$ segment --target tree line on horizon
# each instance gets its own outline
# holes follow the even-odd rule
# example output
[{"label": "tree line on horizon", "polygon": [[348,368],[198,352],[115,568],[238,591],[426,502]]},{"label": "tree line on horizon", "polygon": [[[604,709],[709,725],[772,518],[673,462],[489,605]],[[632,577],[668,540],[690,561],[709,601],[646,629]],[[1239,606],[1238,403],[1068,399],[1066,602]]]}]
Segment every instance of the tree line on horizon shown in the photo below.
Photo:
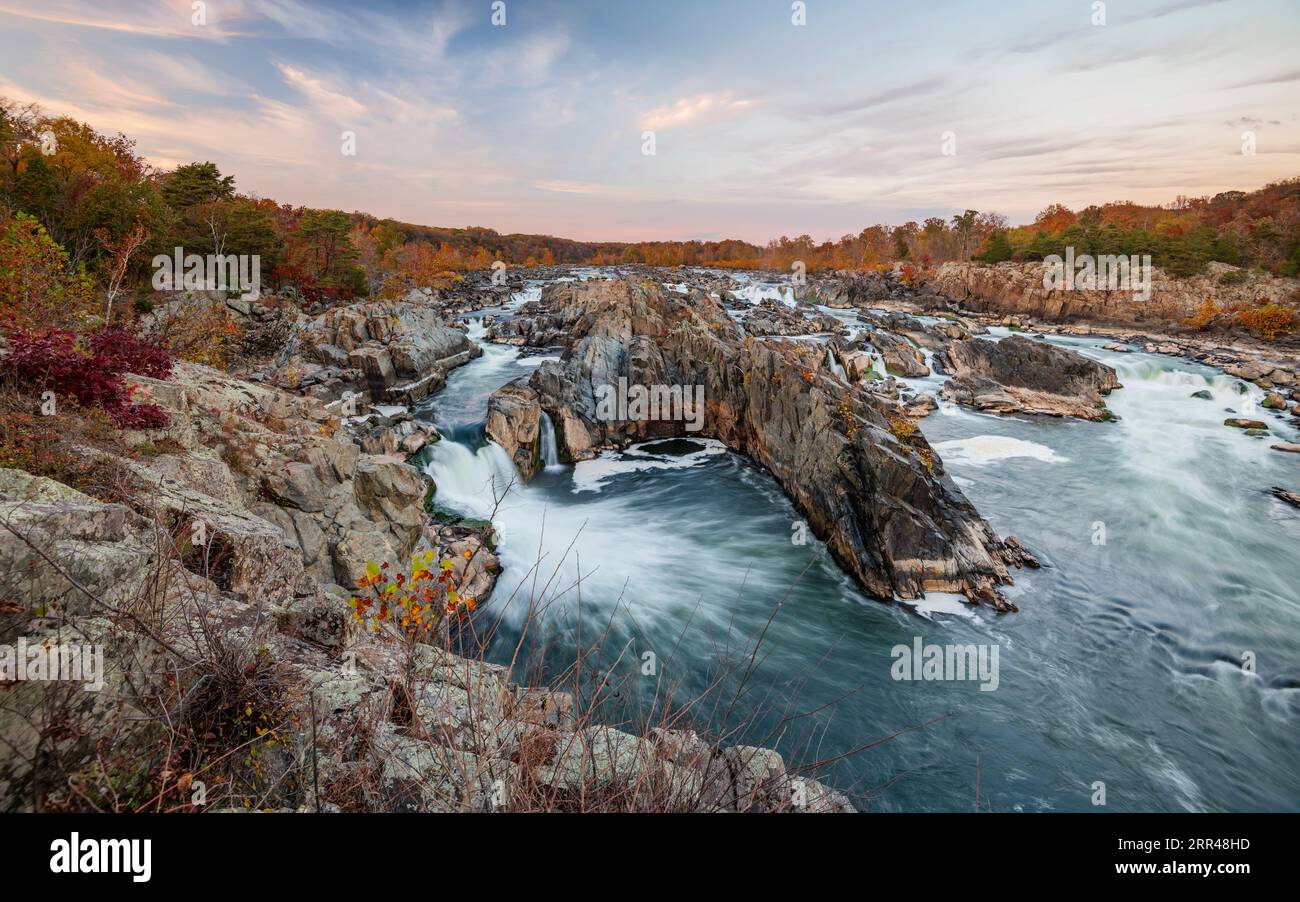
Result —
[{"label": "tree line on horizon", "polygon": [[405,223],[364,213],[307,208],[239,192],[232,177],[205,160],[162,172],[145,162],[126,135],[107,136],[72,118],[46,116],[37,106],[0,99],[0,296],[20,290],[33,267],[57,265],[107,296],[103,315],[112,316],[116,298],[127,296],[147,308],[151,259],[181,246],[188,254],[260,254],[263,278],[273,289],[291,284],[309,301],[360,296],[399,297],[415,286],[450,284],[462,273],[486,269],[499,260],[511,266],[637,264],[788,271],[799,262],[809,271],[886,268],[901,260],[920,268],[948,261],[1032,261],[1073,248],[1076,254],[1150,254],[1155,265],[1175,275],[1193,275],[1212,260],[1293,277],[1300,272],[1300,178],[1281,181],[1252,192],[1230,191],[1206,198],[1179,198],[1167,206],[1147,206],[1124,201],[1073,211],[1059,204],[1048,205],[1031,223],[1012,227],[1002,214],[972,210],[895,225],[876,224],[834,240],[782,236],[761,245],[738,240],[700,241],[586,242],[545,235],[503,234],[485,227],[449,228]]}]

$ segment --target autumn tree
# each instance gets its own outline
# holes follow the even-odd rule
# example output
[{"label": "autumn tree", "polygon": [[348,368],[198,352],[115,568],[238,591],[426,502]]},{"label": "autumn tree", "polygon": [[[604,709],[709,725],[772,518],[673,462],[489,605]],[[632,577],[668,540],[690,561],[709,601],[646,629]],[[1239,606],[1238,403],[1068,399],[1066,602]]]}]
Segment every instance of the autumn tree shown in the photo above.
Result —
[{"label": "autumn tree", "polygon": [[1065,206],[1058,203],[1054,203],[1045,208],[1037,216],[1034,223],[1036,227],[1049,233],[1058,233],[1067,227],[1074,224],[1077,220],[1075,214]]},{"label": "autumn tree", "polygon": [[[100,272],[111,263],[103,236],[115,241],[133,232],[141,224],[151,236],[165,235],[170,227],[170,213],[151,177],[151,168],[136,154],[134,142],[122,134],[112,137],[102,135],[87,125],[65,117],[47,120],[43,125],[53,137],[52,154],[32,148],[23,152],[22,167],[33,166],[38,173],[24,190],[27,198],[58,196],[38,214],[56,242],[65,248],[73,263],[84,263],[89,270]],[[46,164],[53,173],[45,173]]]},{"label": "autumn tree", "polygon": [[37,327],[82,328],[90,321],[96,307],[93,281],[80,265],[73,265],[67,253],[52,239],[45,227],[33,217],[21,213],[0,223],[0,329],[9,332]]},{"label": "autumn tree", "polygon": [[99,237],[106,254],[107,264],[104,268],[106,300],[103,319],[106,324],[111,321],[113,305],[127,280],[129,269],[132,259],[149,238],[149,234],[142,223],[137,223],[136,227],[130,232],[114,237],[105,230],[100,230]]},{"label": "autumn tree", "polygon": [[318,283],[354,293],[364,293],[366,288],[365,274],[357,265],[358,253],[350,240],[351,220],[346,213],[336,210],[309,210],[302,217],[290,240],[291,258]]}]

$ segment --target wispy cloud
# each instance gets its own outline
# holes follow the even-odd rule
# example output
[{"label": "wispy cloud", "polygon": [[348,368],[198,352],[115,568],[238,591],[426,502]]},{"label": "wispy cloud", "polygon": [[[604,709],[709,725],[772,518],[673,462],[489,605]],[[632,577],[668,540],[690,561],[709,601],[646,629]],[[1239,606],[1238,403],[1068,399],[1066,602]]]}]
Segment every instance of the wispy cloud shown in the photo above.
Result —
[{"label": "wispy cloud", "polygon": [[654,130],[680,127],[692,124],[718,122],[755,105],[755,100],[735,99],[730,93],[703,93],[688,97],[679,98],[676,102],[657,107],[644,114],[640,121],[643,128]]},{"label": "wispy cloud", "polygon": [[199,39],[227,39],[251,34],[240,29],[239,24],[243,18],[243,4],[238,0],[225,3],[210,3],[204,7],[202,24],[196,23],[196,11],[189,0],[141,0],[137,2],[115,2],[89,3],[72,0],[46,0],[39,4],[28,2],[15,3],[10,0],[0,0],[0,14],[39,22],[85,29],[97,29],[131,35],[162,38]]},{"label": "wispy cloud", "polygon": [[[1125,198],[1145,203],[1256,185],[1300,172],[1300,71],[1293,62],[1300,26],[1290,0],[1134,0],[1108,4],[1109,24],[1095,28],[1087,2],[1050,8],[1034,0],[1010,0],[994,5],[819,5],[804,28],[790,25],[787,10],[741,0],[616,5],[590,0],[509,3],[509,25],[494,27],[489,3],[312,0],[208,0],[206,25],[194,26],[191,0],[0,0],[0,94],[34,102],[107,131],[125,131],[157,166],[208,158],[236,176],[240,189],[295,203],[364,210],[409,221],[614,239],[733,235],[759,241],[783,233],[835,237],[874,221],[898,221],[972,207],[1026,220],[1049,201],[1077,205]],[[1239,154],[1239,130],[1266,127],[1257,156]],[[342,131],[356,132],[357,156],[340,153]],[[658,131],[656,155],[643,154],[640,132]],[[944,155],[940,135],[955,134],[957,154]]]}]

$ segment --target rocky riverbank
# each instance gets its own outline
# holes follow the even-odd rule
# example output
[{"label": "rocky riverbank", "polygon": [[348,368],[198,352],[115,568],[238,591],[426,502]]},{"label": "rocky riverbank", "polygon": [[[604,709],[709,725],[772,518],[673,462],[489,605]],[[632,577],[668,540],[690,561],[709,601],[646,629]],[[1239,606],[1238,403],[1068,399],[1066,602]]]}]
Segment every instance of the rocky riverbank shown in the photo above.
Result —
[{"label": "rocky riverbank", "polygon": [[459,595],[488,609],[499,567],[490,523],[433,523],[428,510],[434,486],[406,459],[438,435],[392,401],[414,399],[440,386],[448,371],[477,357],[478,346],[440,312],[411,300],[338,306],[297,321],[284,348],[248,381],[202,365],[180,362],[168,379],[132,378],[138,393],[159,404],[170,424],[75,449],[114,477],[94,494],[20,470],[0,468],[0,571],[4,576],[0,642],[34,648],[87,644],[103,649],[105,688],[88,694],[79,684],[33,681],[0,684],[0,808],[16,810],[344,810],[495,811],[516,810],[853,811],[848,798],[787,767],[775,751],[744,746],[721,747],[670,721],[634,733],[622,731],[563,689],[520,680],[517,671],[484,662],[472,644],[453,653],[447,626],[418,643],[387,623],[374,632],[348,606],[375,568],[399,581],[413,559],[439,560]]},{"label": "rocky riverbank", "polygon": [[[1134,348],[1204,364],[1256,385],[1266,392],[1268,408],[1300,424],[1300,345],[1294,337],[1268,343],[1239,330],[1198,333],[1184,323],[1208,295],[1226,306],[1286,302],[1300,294],[1300,280],[1250,273],[1222,285],[1222,274],[1238,270],[1213,263],[1205,275],[1178,280],[1156,272],[1150,300],[1138,304],[1127,291],[1046,291],[1042,286],[1042,264],[944,263],[927,278],[904,279],[899,270],[882,273],[833,273],[812,275],[800,296],[820,302],[849,295],[872,298],[870,305],[890,312],[947,316],[968,331],[999,325],[1024,334],[1056,334],[1110,338],[1109,348],[1119,350]],[[976,393],[953,388],[952,400],[973,401]],[[1001,409],[1011,411],[1004,397]]]}]

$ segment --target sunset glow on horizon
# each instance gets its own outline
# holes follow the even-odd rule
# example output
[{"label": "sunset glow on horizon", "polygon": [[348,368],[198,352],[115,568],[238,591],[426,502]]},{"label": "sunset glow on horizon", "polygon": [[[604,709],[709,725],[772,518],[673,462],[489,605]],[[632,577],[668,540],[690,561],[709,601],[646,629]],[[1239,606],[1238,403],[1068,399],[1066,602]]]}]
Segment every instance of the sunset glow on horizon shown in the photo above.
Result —
[{"label": "sunset glow on horizon", "polygon": [[[1300,173],[1300,10],[1289,0],[1139,0],[1107,3],[1103,25],[1090,1],[898,4],[806,0],[806,24],[794,24],[788,1],[648,4],[509,0],[503,24],[493,24],[492,2],[313,4],[292,0],[208,0],[198,25],[191,0],[127,3],[0,0],[0,95],[137,139],[139,152],[161,169],[211,159],[245,192],[292,204],[354,210],[413,223],[613,241],[740,238],[761,243],[783,234],[834,240],[876,222],[897,223],[974,208],[1026,223],[1050,203],[1078,207],[1120,200],[1156,204],[1228,190],[1249,190]],[[356,155],[340,152],[343,133],[355,134]]]}]

